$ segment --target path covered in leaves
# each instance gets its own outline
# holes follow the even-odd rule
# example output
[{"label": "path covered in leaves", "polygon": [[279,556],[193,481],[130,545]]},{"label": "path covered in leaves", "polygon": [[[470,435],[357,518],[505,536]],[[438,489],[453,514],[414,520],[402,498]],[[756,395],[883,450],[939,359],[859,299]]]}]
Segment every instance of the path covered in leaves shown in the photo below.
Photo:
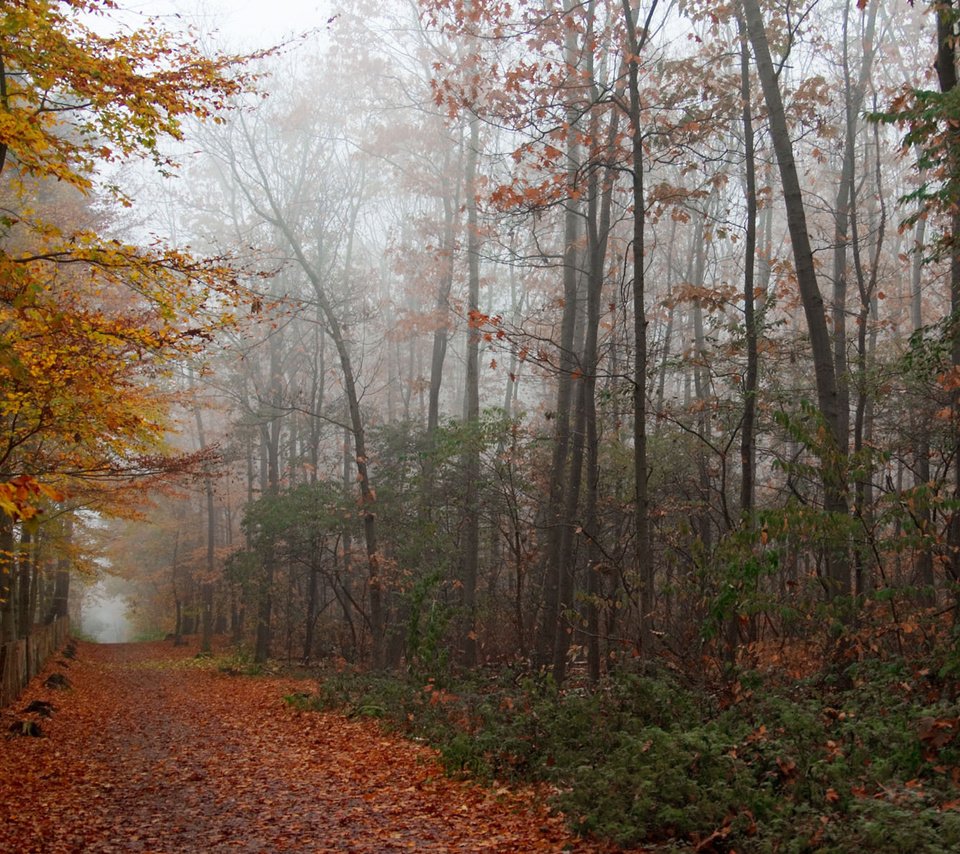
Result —
[{"label": "path covered in leaves", "polygon": [[[431,750],[381,732],[374,723],[290,709],[282,695],[314,686],[277,678],[230,676],[167,643],[98,646],[79,643],[76,661],[53,664],[73,685],[68,691],[45,688],[42,675],[3,717],[3,738],[0,742],[0,852],[191,852],[226,851],[379,852],[402,851],[500,852],[593,851],[593,846],[571,841],[559,817],[549,815],[527,795],[491,790],[444,778]],[[7,737],[13,714],[39,721],[43,737]],[[21,714],[32,700],[51,701],[56,712],[48,719]]]}]

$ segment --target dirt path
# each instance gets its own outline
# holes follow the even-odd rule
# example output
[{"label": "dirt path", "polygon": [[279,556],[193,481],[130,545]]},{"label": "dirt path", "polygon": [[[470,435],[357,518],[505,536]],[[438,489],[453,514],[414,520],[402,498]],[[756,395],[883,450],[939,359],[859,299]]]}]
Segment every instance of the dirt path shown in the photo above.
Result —
[{"label": "dirt path", "polygon": [[[584,843],[572,844],[560,820],[531,805],[530,797],[492,791],[444,779],[431,751],[382,733],[373,723],[292,710],[282,700],[284,693],[304,689],[304,683],[272,678],[230,677],[164,644],[94,646],[80,643],[76,662],[53,667],[66,675],[74,686],[65,692],[44,688],[39,678],[12,710],[21,711],[32,699],[52,700],[57,712],[41,724],[45,738],[20,737],[0,739],[0,852],[73,852],[386,852],[391,851],[478,852],[595,851]],[[11,718],[5,713],[4,736]]]}]

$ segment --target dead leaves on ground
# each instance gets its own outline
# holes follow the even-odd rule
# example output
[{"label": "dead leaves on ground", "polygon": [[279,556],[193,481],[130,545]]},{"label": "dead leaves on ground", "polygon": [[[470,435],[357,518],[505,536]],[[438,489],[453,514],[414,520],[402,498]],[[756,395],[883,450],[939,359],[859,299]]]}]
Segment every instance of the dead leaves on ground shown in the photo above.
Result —
[{"label": "dead leaves on ground", "polygon": [[[283,694],[305,689],[304,683],[280,678],[234,678],[218,672],[215,666],[187,666],[190,651],[163,644],[82,646],[71,673],[72,689],[55,693],[56,713],[42,721],[46,737],[0,741],[0,851],[30,852],[113,851],[353,851],[522,852],[598,851],[602,848],[571,838],[560,816],[550,815],[531,793],[481,787],[445,778],[432,750],[385,734],[375,723],[291,709],[282,702]],[[54,699],[40,677],[21,700],[22,706]]]}]

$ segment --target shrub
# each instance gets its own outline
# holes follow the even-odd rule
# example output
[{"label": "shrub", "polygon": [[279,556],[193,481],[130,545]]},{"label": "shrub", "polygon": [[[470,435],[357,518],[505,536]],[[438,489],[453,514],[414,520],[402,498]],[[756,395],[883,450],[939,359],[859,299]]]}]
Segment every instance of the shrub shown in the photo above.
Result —
[{"label": "shrub", "polygon": [[867,850],[881,852],[956,850],[960,843],[960,796],[960,711],[937,674],[939,668],[869,663],[851,669],[848,690],[813,681],[782,687],[766,685],[759,675],[744,674],[740,684],[750,687],[726,710],[709,691],[685,687],[669,672],[618,672],[594,689],[559,690],[548,677],[514,672],[478,673],[440,684],[410,677],[350,673],[330,674],[309,704],[382,719],[385,724],[435,745],[449,774],[517,781],[548,781],[557,788],[556,802],[576,830],[624,845],[690,846],[706,851],[790,852]]}]

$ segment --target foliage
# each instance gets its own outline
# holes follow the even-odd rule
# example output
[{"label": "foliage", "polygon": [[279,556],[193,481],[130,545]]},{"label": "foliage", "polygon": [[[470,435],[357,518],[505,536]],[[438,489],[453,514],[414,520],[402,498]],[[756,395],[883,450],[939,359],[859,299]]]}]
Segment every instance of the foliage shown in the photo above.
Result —
[{"label": "foliage", "polygon": [[5,4],[0,26],[0,68],[5,77],[4,95],[0,107],[0,150],[17,161],[22,176],[62,180],[82,190],[90,190],[100,164],[145,153],[167,169],[175,164],[158,148],[163,137],[181,138],[184,118],[213,118],[231,96],[243,90],[246,81],[237,71],[239,57],[204,55],[194,40],[173,36],[152,21],[124,36],[102,35],[91,23],[119,10],[113,0],[11,0]]},{"label": "foliage", "polygon": [[216,666],[220,672],[233,676],[241,675],[250,677],[263,675],[265,670],[264,665],[256,662],[250,650],[239,644],[228,654],[216,658]]},{"label": "foliage", "polygon": [[[155,240],[149,248],[123,243],[108,235],[109,204],[131,202],[101,177],[107,164],[148,156],[164,171],[174,165],[160,147],[165,139],[182,139],[184,120],[213,118],[229,99],[251,85],[237,56],[206,57],[190,38],[176,38],[150,19],[132,32],[101,34],[120,26],[109,17],[119,10],[112,0],[11,0],[0,14],[0,168],[3,215],[0,219],[0,381],[5,392],[0,400],[0,479],[15,484],[84,492],[83,500],[119,511],[130,504],[117,494],[130,479],[156,477],[200,465],[198,460],[179,459],[161,448],[172,398],[161,386],[173,360],[198,351],[223,320],[210,313],[214,303],[225,309],[237,298],[236,273],[219,259],[197,260],[180,249]],[[37,502],[3,502],[3,510],[23,519]]]},{"label": "foliage", "polygon": [[445,642],[445,636],[451,613],[451,608],[436,599],[436,592],[442,581],[442,572],[435,570],[416,579],[407,595],[409,614],[406,639],[407,659],[411,667],[422,673],[444,673],[448,664],[449,650]]},{"label": "foliage", "polygon": [[[755,530],[748,529],[735,532],[728,536],[712,556],[713,562],[719,564],[719,571],[711,574],[717,577],[716,588],[711,591],[709,616],[703,627],[704,639],[712,639],[720,633],[728,620],[761,612],[771,605],[762,585],[764,579],[774,576],[780,568],[780,551],[774,547],[768,548],[764,540],[769,536],[766,529]],[[781,618],[786,615],[781,610]]]},{"label": "foliage", "polygon": [[960,843],[957,788],[960,783],[960,737],[954,681],[942,679],[933,660],[924,667],[896,660],[862,662],[848,672],[852,687],[842,690],[817,682],[778,686],[768,674],[743,673],[730,694],[686,687],[667,671],[648,673],[619,671],[593,691],[576,688],[560,691],[551,681],[510,671],[469,676],[441,687],[433,682],[344,672],[326,676],[312,702],[315,707],[342,709],[353,715],[374,715],[437,746],[449,772],[505,780],[547,780],[558,786],[557,802],[577,829],[626,845],[658,843],[695,844],[702,850],[775,851],[943,851]]},{"label": "foliage", "polygon": [[30,477],[21,475],[5,483],[0,483],[0,511],[15,519],[27,522],[36,518],[38,511],[37,506],[41,499],[45,498],[54,501],[62,500],[63,496],[60,492],[47,485],[39,483]]},{"label": "foliage", "polygon": [[[904,218],[903,226],[912,226],[921,218],[936,212],[949,211],[960,194],[960,182],[955,165],[959,150],[956,129],[957,117],[960,113],[960,90],[955,89],[945,92],[907,87],[884,111],[874,111],[868,116],[871,121],[897,125],[905,130],[902,142],[902,151],[916,153],[916,169],[924,179],[917,188],[901,197],[902,202],[911,206],[915,210]],[[932,257],[941,257],[942,253],[949,250],[949,241],[946,235],[933,247]],[[941,10],[947,10],[947,4],[936,4]],[[947,14],[956,15],[951,9]]]},{"label": "foliage", "polygon": [[255,545],[285,543],[293,559],[307,559],[319,539],[337,529],[343,520],[344,514],[341,491],[338,486],[322,481],[315,483],[298,485],[278,495],[264,495],[246,507],[242,523],[243,529],[248,532]]}]

